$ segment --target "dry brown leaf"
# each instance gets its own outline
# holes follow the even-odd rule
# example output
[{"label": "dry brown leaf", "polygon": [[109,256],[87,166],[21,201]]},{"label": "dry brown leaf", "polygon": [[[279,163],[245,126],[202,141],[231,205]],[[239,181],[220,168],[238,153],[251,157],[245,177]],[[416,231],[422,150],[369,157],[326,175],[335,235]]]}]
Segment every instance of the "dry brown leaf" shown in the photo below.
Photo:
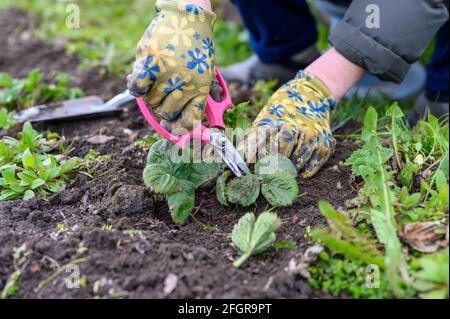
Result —
[{"label": "dry brown leaf", "polygon": [[448,245],[448,239],[446,239],[446,233],[437,231],[447,227],[444,221],[436,221],[434,222],[418,222],[414,223],[406,224],[403,229],[403,240],[407,243],[413,248],[418,251],[425,253],[429,253],[436,252],[440,247]]},{"label": "dry brown leaf", "polygon": [[316,245],[307,249],[304,254],[300,257],[297,262],[294,258],[290,260],[287,268],[285,269],[289,275],[294,276],[300,275],[302,277],[306,279],[311,279],[311,275],[308,270],[309,266],[316,260],[319,255],[324,249],[322,246]]},{"label": "dry brown leaf", "polygon": [[109,142],[113,140],[116,137],[104,135],[96,135],[94,136],[93,136],[88,139],[87,140],[88,143],[93,144],[104,144]]}]

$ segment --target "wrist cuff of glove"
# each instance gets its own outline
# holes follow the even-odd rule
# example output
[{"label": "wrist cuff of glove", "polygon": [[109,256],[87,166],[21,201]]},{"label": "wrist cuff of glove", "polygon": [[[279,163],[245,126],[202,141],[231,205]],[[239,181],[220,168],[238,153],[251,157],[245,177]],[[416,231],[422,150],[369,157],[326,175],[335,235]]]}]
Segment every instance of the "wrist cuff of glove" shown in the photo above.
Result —
[{"label": "wrist cuff of glove", "polygon": [[158,13],[163,12],[169,12],[176,13],[177,15],[186,17],[191,20],[194,19],[203,23],[209,23],[212,27],[215,22],[217,17],[215,13],[202,7],[201,6],[184,1],[174,0],[157,0],[155,4],[156,10]]},{"label": "wrist cuff of glove", "polygon": [[329,110],[334,110],[338,104],[332,94],[330,89],[318,78],[307,71],[302,70],[297,73],[296,79],[302,81],[302,86],[308,88],[316,93],[319,99],[326,99],[328,102]]}]

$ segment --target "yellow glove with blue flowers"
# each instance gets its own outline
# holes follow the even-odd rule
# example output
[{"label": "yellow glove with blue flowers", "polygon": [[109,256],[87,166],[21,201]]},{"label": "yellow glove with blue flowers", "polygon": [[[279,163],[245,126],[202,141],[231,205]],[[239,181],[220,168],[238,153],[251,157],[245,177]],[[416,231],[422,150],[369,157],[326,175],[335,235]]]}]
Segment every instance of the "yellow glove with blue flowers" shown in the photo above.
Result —
[{"label": "yellow glove with blue flowers", "polygon": [[133,72],[128,77],[128,88],[135,97],[143,97],[156,116],[163,120],[162,125],[171,130],[178,128],[192,129],[194,122],[201,120],[209,92],[215,73],[215,49],[213,41],[213,27],[216,17],[214,13],[203,9],[199,6],[182,1],[166,0],[157,0],[156,5],[157,17],[153,20],[143,36],[137,47],[136,56]]},{"label": "yellow glove with blue flowers", "polygon": [[331,133],[329,122],[329,114],[337,105],[329,90],[321,81],[305,71],[300,71],[295,79],[282,86],[271,98],[268,103],[258,116],[254,123],[252,128],[238,147],[245,155],[247,162],[253,163],[265,155],[279,153],[291,158],[292,161],[304,178],[309,178],[316,174],[334,152],[336,142]]}]

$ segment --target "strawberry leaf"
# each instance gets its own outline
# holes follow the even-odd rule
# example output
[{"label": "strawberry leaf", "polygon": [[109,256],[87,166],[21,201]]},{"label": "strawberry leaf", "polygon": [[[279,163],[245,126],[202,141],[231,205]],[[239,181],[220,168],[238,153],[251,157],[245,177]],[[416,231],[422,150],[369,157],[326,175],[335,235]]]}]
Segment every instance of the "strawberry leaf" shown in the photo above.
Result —
[{"label": "strawberry leaf", "polygon": [[226,194],[229,202],[234,204],[238,204],[245,207],[249,206],[255,203],[258,198],[260,193],[260,189],[261,181],[257,176],[251,174],[245,176],[241,178],[235,179],[230,182],[227,187]]},{"label": "strawberry leaf", "polygon": [[283,207],[291,205],[298,196],[299,194],[299,189],[295,178],[290,174],[286,172],[276,172],[276,173],[269,175],[264,176],[263,184],[261,188],[262,193],[265,198],[272,206],[277,207]]}]

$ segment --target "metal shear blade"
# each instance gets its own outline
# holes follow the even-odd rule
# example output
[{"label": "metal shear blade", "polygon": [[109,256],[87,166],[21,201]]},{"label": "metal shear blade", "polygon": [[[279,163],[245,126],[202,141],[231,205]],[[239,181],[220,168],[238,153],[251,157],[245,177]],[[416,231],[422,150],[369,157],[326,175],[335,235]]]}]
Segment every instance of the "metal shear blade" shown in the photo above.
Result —
[{"label": "metal shear blade", "polygon": [[224,161],[233,173],[238,177],[242,177],[242,173],[243,171],[246,175],[250,174],[250,170],[239,153],[223,132],[211,132],[211,145],[216,148],[220,156]]}]

